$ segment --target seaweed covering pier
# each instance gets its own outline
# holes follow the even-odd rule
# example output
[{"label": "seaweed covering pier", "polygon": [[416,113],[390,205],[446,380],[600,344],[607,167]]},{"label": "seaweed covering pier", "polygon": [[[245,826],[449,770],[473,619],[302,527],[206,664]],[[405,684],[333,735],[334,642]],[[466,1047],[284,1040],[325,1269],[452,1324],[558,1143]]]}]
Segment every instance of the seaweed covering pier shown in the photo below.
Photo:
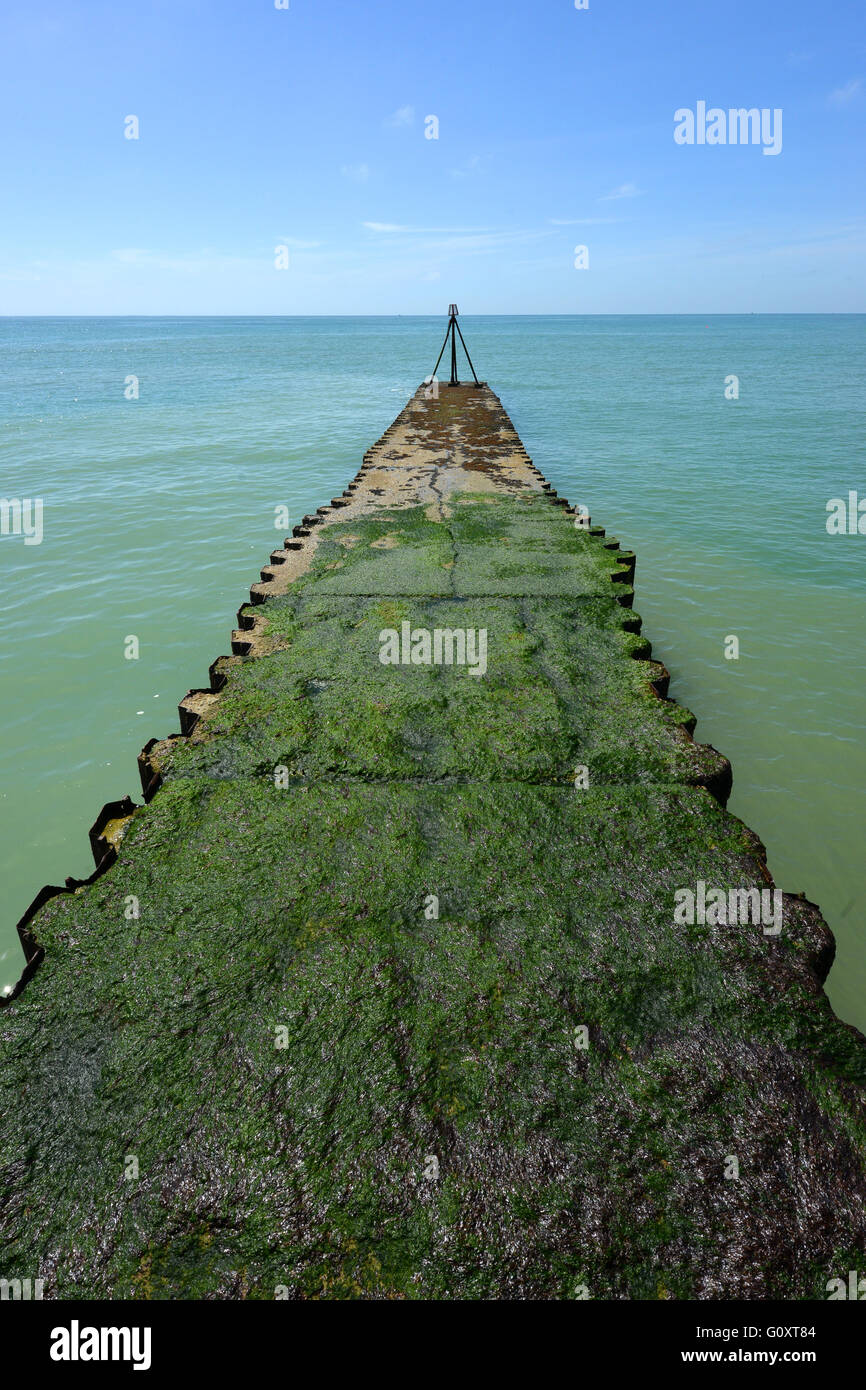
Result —
[{"label": "seaweed covering pier", "polygon": [[417,391],[342,496],[305,519],[263,572],[208,689],[190,692],[181,705],[181,735],[148,745],[140,760],[145,805],[109,805],[91,832],[98,866],[92,880],[42,892],[20,927],[29,965],[17,994],[0,1012],[0,1276],[44,1278],[45,1298],[827,1298],[827,1282],[862,1266],[866,1241],[866,1043],[833,1015],[822,989],[834,944],[815,906],[773,891],[760,841],[724,809],[731,771],[721,754],[692,740],[693,716],[667,698],[668,672],[654,661],[631,606],[634,559],[557,497],[528,458],[500,402],[486,386]]}]

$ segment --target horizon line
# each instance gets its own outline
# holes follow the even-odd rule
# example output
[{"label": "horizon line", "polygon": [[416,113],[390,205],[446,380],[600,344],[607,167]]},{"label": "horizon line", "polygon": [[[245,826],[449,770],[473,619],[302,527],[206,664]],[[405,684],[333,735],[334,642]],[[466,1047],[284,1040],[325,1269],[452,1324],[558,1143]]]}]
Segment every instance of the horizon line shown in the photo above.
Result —
[{"label": "horizon line", "polygon": [[[248,312],[218,313],[175,313],[153,314],[126,313],[34,314],[0,314],[0,320],[45,319],[243,319],[375,318],[386,319],[406,318],[423,319],[448,317],[447,311],[430,311],[425,313],[317,313],[277,314]],[[609,311],[570,313],[537,311],[460,313],[460,318],[477,317],[543,317],[583,318],[596,317],[690,317],[703,318],[752,316],[759,317],[866,317],[866,310],[810,310],[765,311],[745,310],[715,311],[670,311]]]}]

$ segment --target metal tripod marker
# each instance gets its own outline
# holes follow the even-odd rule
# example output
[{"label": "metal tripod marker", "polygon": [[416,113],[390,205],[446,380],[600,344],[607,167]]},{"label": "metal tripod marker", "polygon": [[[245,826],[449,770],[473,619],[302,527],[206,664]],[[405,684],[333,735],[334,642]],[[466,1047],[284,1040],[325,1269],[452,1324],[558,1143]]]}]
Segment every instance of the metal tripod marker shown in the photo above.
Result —
[{"label": "metal tripod marker", "polygon": [[451,371],[450,386],[460,385],[457,373],[456,335],[459,334],[461,343],[472,373],[476,387],[480,385],[459,326],[457,322],[458,310],[456,304],[449,304],[449,322],[444,342],[435,366],[429,380],[434,380],[450,335],[451,341]]}]

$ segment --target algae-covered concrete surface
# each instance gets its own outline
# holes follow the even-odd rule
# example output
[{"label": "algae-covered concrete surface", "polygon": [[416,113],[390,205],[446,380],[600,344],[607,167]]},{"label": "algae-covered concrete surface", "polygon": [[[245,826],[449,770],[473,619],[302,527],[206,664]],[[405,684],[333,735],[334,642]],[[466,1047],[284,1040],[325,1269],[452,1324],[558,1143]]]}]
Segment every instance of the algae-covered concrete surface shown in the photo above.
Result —
[{"label": "algae-covered concrete surface", "polygon": [[[861,1266],[866,1248],[866,1043],[833,1015],[821,987],[834,947],[817,908],[796,897],[775,901],[760,842],[724,809],[731,773],[724,757],[693,740],[694,717],[672,702],[631,606],[634,560],[550,493],[489,389],[442,388],[438,401],[418,391],[340,499],[304,521],[264,571],[208,690],[191,693],[180,708],[183,734],[149,744],[140,761],[147,804],[107,806],[93,833],[97,874],[39,899],[23,930],[31,977],[1,1012],[0,1278],[44,1278],[46,1298],[825,1298],[827,1282]],[[767,911],[759,922],[688,905],[753,888]]]}]

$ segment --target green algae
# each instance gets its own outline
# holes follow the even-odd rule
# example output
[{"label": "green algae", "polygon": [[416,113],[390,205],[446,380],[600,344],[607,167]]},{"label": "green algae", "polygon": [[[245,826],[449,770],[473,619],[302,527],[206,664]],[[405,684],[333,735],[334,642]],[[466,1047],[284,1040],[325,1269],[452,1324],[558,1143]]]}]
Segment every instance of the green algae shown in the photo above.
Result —
[{"label": "green algae", "polygon": [[[295,597],[266,604],[265,635],[278,638],[281,649],[230,668],[220,702],[202,718],[192,743],[174,745],[162,761],[164,776],[206,771],[216,776],[273,775],[275,767],[286,767],[292,777],[314,780],[340,775],[370,779],[415,777],[572,782],[578,765],[587,766],[592,782],[678,781],[707,783],[725,767],[723,758],[682,734],[694,721],[680,706],[659,699],[649,684],[657,669],[633,658],[648,647],[613,619],[624,611],[610,598],[607,628],[596,625],[599,606],[534,599],[419,600],[317,599],[311,607]],[[382,665],[380,632],[408,622],[411,629],[483,629],[487,635],[486,671],[477,677],[458,665]]]},{"label": "green algae", "polygon": [[[226,687],[189,737],[160,748],[161,790],[125,824],[111,871],[44,904],[32,925],[46,958],[22,995],[0,1012],[0,1093],[6,1118],[0,1138],[0,1276],[39,1275],[50,1297],[193,1298],[610,1298],[814,1297],[863,1250],[865,1048],[833,1015],[820,987],[830,959],[829,934],[811,904],[786,897],[783,934],[769,939],[758,925],[676,924],[675,893],[700,881],[744,888],[768,883],[758,841],[703,788],[724,792],[725,759],[689,739],[693,717],[652,690],[661,677],[636,617],[622,606],[616,554],[539,495],[510,497],[452,496],[435,521],[424,507],[398,508],[326,525],[307,571],[287,592],[254,608],[269,654],[226,665]],[[380,632],[409,627],[486,629],[489,656],[483,677],[456,666],[382,665]],[[737,1182],[724,1176],[730,1154],[741,1163]]]},{"label": "green algae", "polygon": [[[309,572],[296,582],[296,591],[303,594],[314,587],[317,594],[401,595],[552,594],[567,596],[610,596],[610,581],[617,568],[615,554],[543,499],[531,504],[515,499],[470,499],[446,508],[442,520],[430,520],[428,507],[390,508],[369,516],[331,523],[319,540]],[[484,517],[483,523],[471,524],[469,512]]]},{"label": "green algae", "polygon": [[[5,1172],[24,1162],[29,1213],[7,1237],[4,1266],[40,1256],[59,1294],[138,1296],[146,1260],[152,1296],[238,1295],[241,1266],[248,1296],[268,1297],[279,1284],[311,1296],[506,1296],[520,1288],[553,1297],[570,1280],[589,1279],[595,1297],[645,1297],[662,1270],[672,1295],[685,1286],[676,1251],[695,1225],[718,1231],[730,1198],[721,1163],[739,1129],[747,1153],[767,1119],[756,1105],[770,1067],[796,1069],[806,1017],[831,1061],[844,1046],[842,1025],[803,996],[782,1039],[777,1024],[793,1003],[778,997],[778,977],[793,944],[768,945],[757,927],[715,929],[708,943],[673,925],[673,889],[694,876],[761,881],[750,835],[701,790],[380,786],[276,790],[251,781],[172,781],[133,822],[114,870],[76,895],[54,899],[39,916],[47,962],[4,1023],[4,1087],[18,1084],[21,1097],[1,1140]],[[577,1219],[589,1192],[619,1216],[598,1251]],[[750,1174],[749,1203],[770,1221],[789,1216],[764,1167]],[[61,1143],[37,1160],[33,1141],[49,1116],[71,1111]],[[827,1105],[806,1116],[831,1150],[849,1141]],[[545,1223],[532,1222],[495,1174],[517,1172],[530,1206],[547,1208]],[[541,1233],[559,1228],[557,1289],[539,1256]],[[96,1215],[118,1231],[108,1248],[88,1233]],[[695,1039],[711,1039],[717,1074],[710,1077]],[[74,998],[74,1011],[46,1015],[45,999]],[[127,1155],[137,1155],[140,1177],[129,1183],[122,1176]],[[130,894],[140,901],[140,919],[123,918]],[[429,893],[439,896],[438,919],[424,915]],[[589,1048],[573,1046],[579,1025],[589,1027]],[[442,1177],[422,1176],[432,1154]],[[331,1245],[337,1227],[353,1250]]]},{"label": "green algae", "polygon": [[[274,767],[286,767],[292,777],[469,777],[481,780],[573,781],[575,765],[588,766],[597,783],[709,780],[724,760],[680,734],[692,717],[677,705],[659,699],[649,684],[655,670],[631,658],[640,640],[620,629],[600,630],[574,605],[562,608],[544,600],[404,600],[384,605],[373,599],[336,599],[308,614],[298,602],[273,599],[265,613],[266,630],[289,646],[227,670],[227,684],[215,708],[202,719],[191,744],[175,744],[162,762],[165,777],[207,769],[212,776],[274,776]],[[380,631],[406,622],[413,628],[483,628],[487,634],[487,671],[480,678],[461,666],[383,666]]]},{"label": "green algae", "polygon": [[395,509],[331,524],[318,540],[310,570],[296,582],[296,591],[303,593],[314,587],[317,594],[435,595],[453,593],[451,567],[455,555],[447,528],[429,520],[423,506],[404,509]]}]

